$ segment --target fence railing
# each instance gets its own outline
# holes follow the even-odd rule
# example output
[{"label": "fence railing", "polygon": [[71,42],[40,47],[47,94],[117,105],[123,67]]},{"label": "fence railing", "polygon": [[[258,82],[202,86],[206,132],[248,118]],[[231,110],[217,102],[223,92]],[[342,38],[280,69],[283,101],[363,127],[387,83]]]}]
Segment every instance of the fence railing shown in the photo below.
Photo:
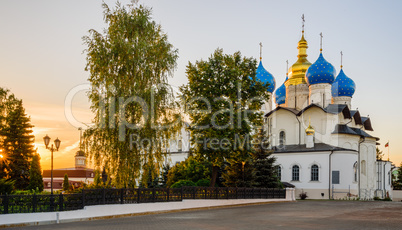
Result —
[{"label": "fence railing", "polygon": [[286,189],[258,188],[231,188],[195,187],[183,187],[181,188],[157,188],[119,189],[92,189],[82,190],[82,193],[68,194],[44,195],[0,195],[0,214],[19,213],[47,212],[58,211],[66,211],[82,209],[86,206],[94,205],[113,204],[121,204],[144,203],[158,202],[181,201],[184,199],[261,199],[286,198]]}]

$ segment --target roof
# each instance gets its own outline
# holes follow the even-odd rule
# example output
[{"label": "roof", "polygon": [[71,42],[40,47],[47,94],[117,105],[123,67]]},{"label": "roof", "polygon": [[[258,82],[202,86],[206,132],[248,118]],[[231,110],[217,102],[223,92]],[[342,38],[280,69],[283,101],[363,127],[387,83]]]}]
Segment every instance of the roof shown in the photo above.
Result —
[{"label": "roof", "polygon": [[350,110],[350,113],[353,118],[354,118],[355,122],[355,124],[358,124],[363,125],[363,124],[360,114],[358,110]]},{"label": "roof", "polygon": [[363,137],[374,138],[377,140],[379,140],[379,138],[375,137],[372,136],[367,133],[361,129],[348,127],[347,125],[343,124],[341,125],[339,124],[335,126],[335,130],[331,133],[334,134],[344,134],[357,135]]},{"label": "roof", "polygon": [[271,115],[273,113],[281,109],[283,109],[293,113],[293,114],[297,115],[300,111],[295,109],[279,106],[277,106],[276,108],[265,115],[265,117],[267,117]]},{"label": "roof", "polygon": [[[93,169],[80,169],[72,170],[58,169],[54,169],[53,172],[53,177],[64,177],[65,174],[67,174],[69,178],[78,177],[78,178],[87,177],[91,178],[93,175],[91,177],[91,173],[95,173]],[[43,178],[52,176],[51,175],[51,170],[43,170]]]},{"label": "roof", "polygon": [[285,188],[295,188],[295,185],[294,185],[290,183],[281,181],[281,182]]},{"label": "roof", "polygon": [[369,117],[361,117],[361,119],[365,129],[371,131],[373,131],[372,124],[371,126],[371,121]]},{"label": "roof", "polygon": [[325,110],[327,113],[338,114],[342,112],[344,116],[344,118],[352,118],[350,111],[347,105],[343,104],[329,104],[325,109]]},{"label": "roof", "polygon": [[286,145],[281,148],[278,146],[273,147],[274,153],[281,153],[300,152],[313,152],[332,151],[356,151],[352,149],[348,149],[334,146],[323,143],[315,143],[313,148],[307,148],[306,145]]}]

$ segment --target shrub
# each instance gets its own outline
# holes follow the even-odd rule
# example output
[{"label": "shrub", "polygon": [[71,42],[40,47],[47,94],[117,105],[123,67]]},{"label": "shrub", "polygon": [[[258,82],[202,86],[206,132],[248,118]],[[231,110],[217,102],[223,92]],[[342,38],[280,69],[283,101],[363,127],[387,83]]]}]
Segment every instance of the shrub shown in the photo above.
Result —
[{"label": "shrub", "polygon": [[308,196],[307,197],[307,192],[303,192],[303,190],[299,195],[299,196],[301,200],[305,200]]},{"label": "shrub", "polygon": [[203,187],[209,187],[210,185],[210,180],[208,179],[201,179],[196,182],[196,186]]},{"label": "shrub", "polygon": [[171,188],[180,188],[184,186],[195,186],[197,185],[193,182],[189,180],[181,180],[177,182],[172,185]]}]

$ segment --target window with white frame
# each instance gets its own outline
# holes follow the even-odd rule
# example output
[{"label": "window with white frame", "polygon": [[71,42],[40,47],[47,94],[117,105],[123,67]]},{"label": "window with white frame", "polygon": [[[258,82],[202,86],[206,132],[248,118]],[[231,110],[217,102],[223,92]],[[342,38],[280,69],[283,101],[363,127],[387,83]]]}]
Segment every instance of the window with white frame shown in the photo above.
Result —
[{"label": "window with white frame", "polygon": [[294,165],[292,168],[292,181],[299,181],[300,171],[299,173],[300,169],[298,165]]},{"label": "window with white frame", "polygon": [[318,181],[319,179],[319,167],[315,164],[311,166],[311,181]]}]

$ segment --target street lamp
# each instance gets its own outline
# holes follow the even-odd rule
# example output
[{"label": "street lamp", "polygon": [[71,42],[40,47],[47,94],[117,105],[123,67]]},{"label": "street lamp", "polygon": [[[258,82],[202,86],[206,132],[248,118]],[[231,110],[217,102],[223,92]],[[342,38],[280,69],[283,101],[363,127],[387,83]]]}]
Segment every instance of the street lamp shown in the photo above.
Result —
[{"label": "street lamp", "polygon": [[53,153],[54,151],[58,151],[60,146],[61,141],[57,138],[54,142],[55,146],[55,148],[52,143],[51,147],[49,147],[49,143],[51,138],[47,135],[43,138],[44,140],[44,142],[47,150],[48,148],[51,152],[51,193],[53,196]]}]

